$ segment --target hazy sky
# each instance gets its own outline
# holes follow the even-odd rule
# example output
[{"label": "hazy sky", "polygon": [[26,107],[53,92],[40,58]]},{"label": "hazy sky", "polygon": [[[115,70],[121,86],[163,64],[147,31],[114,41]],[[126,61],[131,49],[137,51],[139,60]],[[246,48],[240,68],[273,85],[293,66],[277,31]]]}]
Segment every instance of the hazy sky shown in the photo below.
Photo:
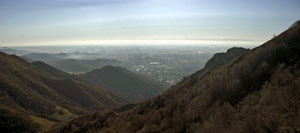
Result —
[{"label": "hazy sky", "polygon": [[300,19],[300,0],[0,0],[0,46],[31,45],[99,44],[141,44],[145,43],[154,44],[161,44],[165,43],[172,44],[242,44],[259,44],[271,38],[274,34],[278,34],[289,27],[294,22]]}]

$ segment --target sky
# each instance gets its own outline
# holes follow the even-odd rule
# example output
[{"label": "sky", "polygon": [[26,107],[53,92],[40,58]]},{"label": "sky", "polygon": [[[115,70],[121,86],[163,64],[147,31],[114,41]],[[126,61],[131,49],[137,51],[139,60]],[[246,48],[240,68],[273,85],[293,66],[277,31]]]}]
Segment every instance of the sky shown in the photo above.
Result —
[{"label": "sky", "polygon": [[227,44],[242,45],[258,45],[270,39],[285,30],[296,21],[300,19],[300,0],[0,0],[0,46],[29,46],[52,45],[90,45],[107,44],[111,45],[118,44],[176,44],[184,45],[188,44],[205,45]]}]

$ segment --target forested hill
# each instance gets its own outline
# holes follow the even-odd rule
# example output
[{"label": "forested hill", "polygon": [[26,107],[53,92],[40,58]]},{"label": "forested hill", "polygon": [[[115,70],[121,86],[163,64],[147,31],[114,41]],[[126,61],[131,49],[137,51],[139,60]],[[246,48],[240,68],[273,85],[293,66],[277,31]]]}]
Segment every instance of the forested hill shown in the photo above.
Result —
[{"label": "forested hill", "polygon": [[138,102],[151,98],[160,94],[167,89],[159,83],[152,80],[144,76],[137,74],[126,69],[121,67],[117,67],[108,65],[80,75],[69,74],[47,64],[42,62],[37,61],[32,63],[35,66],[47,73],[57,78],[62,79],[73,79],[77,80],[98,86],[104,88],[117,97],[116,98],[124,99],[123,101]]},{"label": "forested hill", "polygon": [[160,94],[166,90],[166,88],[158,82],[156,82],[148,78],[148,77],[137,74],[125,68],[108,65],[99,69],[94,69],[94,70],[80,76],[80,78],[87,81],[97,85],[102,86],[117,96],[126,99],[127,101],[134,102],[138,102],[151,98]]},{"label": "forested hill", "polygon": [[57,132],[86,132],[90,131],[107,132],[201,132],[285,132],[300,132],[300,45],[300,24],[298,23],[276,37],[256,48],[240,56],[229,61],[225,64],[209,71],[204,74],[198,72],[174,86],[161,95],[154,98],[122,110],[114,110],[106,112],[101,112],[77,118],[73,120],[69,123],[53,130]]},{"label": "forested hill", "polygon": [[[104,110],[119,106],[125,102],[110,93],[110,92],[103,88],[89,84],[89,83],[80,81],[75,79],[61,78],[67,74],[50,67],[42,63],[35,63],[31,64],[20,58],[14,55],[10,55],[0,52],[0,121],[1,119],[0,126],[1,132],[37,131],[37,130],[50,128],[54,124],[56,123],[70,120],[78,115],[85,114],[91,111],[100,110]],[[41,65],[46,69],[50,68],[55,72],[59,72],[57,78],[34,65]]]}]

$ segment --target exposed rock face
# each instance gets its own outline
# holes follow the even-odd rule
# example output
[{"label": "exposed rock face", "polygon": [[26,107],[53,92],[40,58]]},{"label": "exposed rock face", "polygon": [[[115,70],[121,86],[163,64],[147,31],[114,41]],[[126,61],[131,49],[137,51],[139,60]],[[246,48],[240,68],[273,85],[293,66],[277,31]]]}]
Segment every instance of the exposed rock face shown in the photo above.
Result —
[{"label": "exposed rock face", "polygon": [[213,56],[210,60],[208,60],[205,66],[205,69],[213,69],[217,67],[221,66],[225,64],[231,60],[232,60],[237,57],[245,53],[250,51],[250,49],[241,48],[237,47],[232,48],[228,49],[226,53],[218,53]]}]

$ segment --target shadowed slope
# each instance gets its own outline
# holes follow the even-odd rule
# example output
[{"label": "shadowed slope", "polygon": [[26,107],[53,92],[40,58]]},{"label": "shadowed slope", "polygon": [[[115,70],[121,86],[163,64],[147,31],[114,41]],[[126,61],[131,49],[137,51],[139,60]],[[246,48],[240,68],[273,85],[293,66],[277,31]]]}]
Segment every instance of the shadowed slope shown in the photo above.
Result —
[{"label": "shadowed slope", "polygon": [[57,78],[62,79],[70,79],[75,77],[75,76],[62,71],[55,68],[43,62],[37,61],[35,62],[32,63],[32,64],[37,67],[41,69],[45,72],[46,72],[51,75]]},{"label": "shadowed slope", "polygon": [[141,101],[148,98],[151,98],[158,95],[164,91],[163,87],[159,84],[147,78],[132,72],[124,68],[111,66],[105,66],[105,67],[98,69],[96,69],[83,75],[81,75],[82,79],[84,79],[100,86],[102,86],[109,89],[112,93],[118,96],[126,99],[129,101],[134,102]]},{"label": "shadowed slope", "polygon": [[0,52],[0,96],[1,106],[14,110],[17,114],[22,112],[28,116],[30,115],[54,122],[65,121],[59,118],[63,116],[55,115],[61,111],[63,115],[66,111],[71,113],[70,117],[96,110],[102,110],[118,106],[124,102],[110,94],[107,90],[73,79],[59,79],[55,77],[63,77],[67,78],[68,75],[64,73],[55,73],[60,76],[53,76],[47,73],[33,65],[18,57],[13,55],[8,55]]}]

